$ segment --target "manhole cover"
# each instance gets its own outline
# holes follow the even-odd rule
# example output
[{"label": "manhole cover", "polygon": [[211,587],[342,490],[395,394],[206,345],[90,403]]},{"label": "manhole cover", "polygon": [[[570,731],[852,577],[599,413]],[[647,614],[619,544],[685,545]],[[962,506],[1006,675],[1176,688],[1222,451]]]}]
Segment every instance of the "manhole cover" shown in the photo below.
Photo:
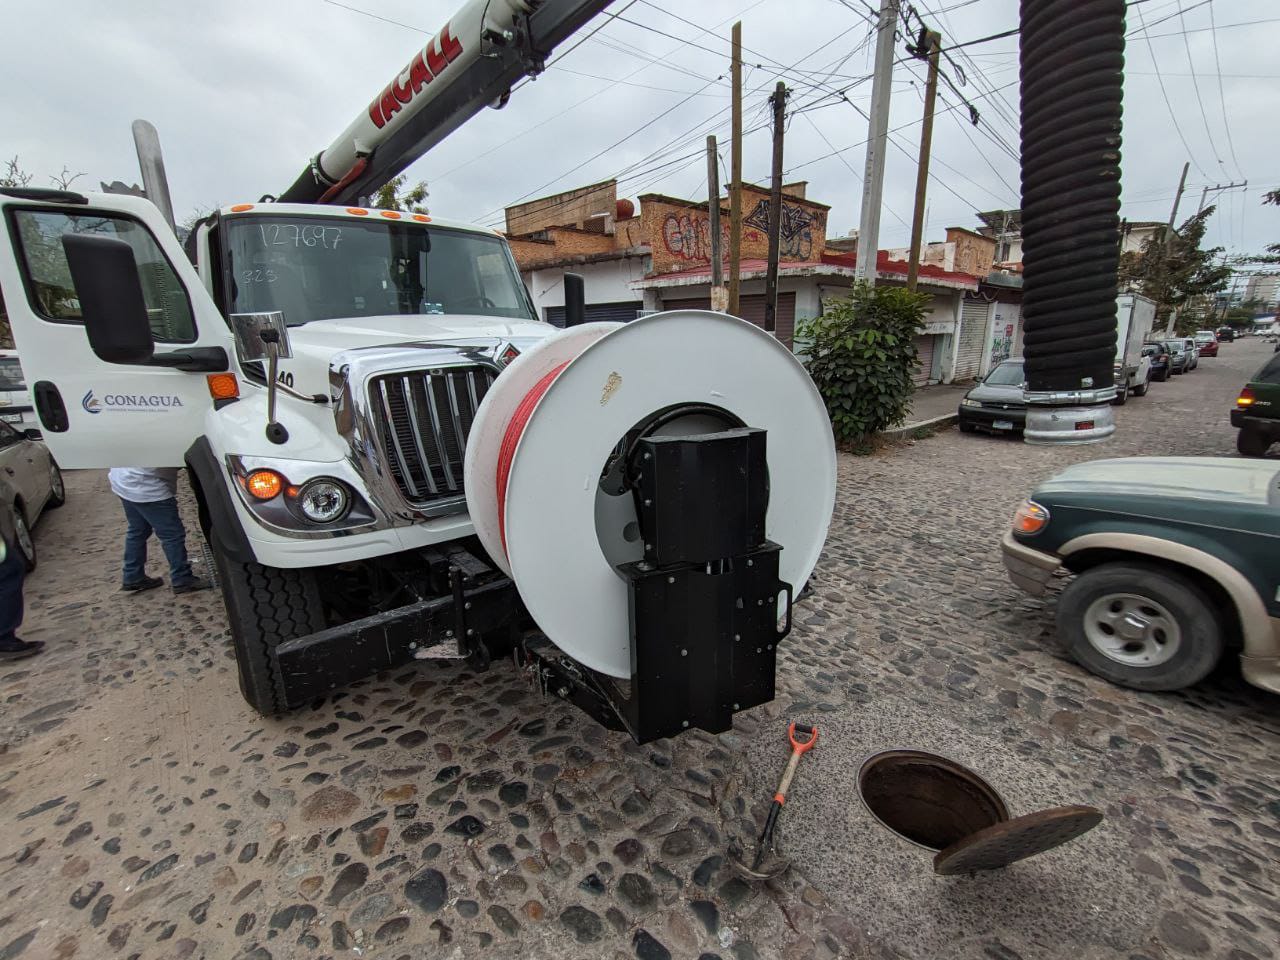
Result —
[{"label": "manhole cover", "polygon": [[1002,868],[1012,863],[1049,850],[1074,839],[1098,825],[1104,817],[1096,808],[1078,805],[1046,810],[997,824],[960,840],[939,853],[934,860],[935,873],[946,875]]},{"label": "manhole cover", "polygon": [[946,758],[916,750],[892,750],[873,755],[863,763],[858,776],[859,793],[868,810],[885,827],[917,845],[936,851],[944,850],[978,832],[1007,820],[1009,816],[1006,805],[995,789],[974,772]]}]

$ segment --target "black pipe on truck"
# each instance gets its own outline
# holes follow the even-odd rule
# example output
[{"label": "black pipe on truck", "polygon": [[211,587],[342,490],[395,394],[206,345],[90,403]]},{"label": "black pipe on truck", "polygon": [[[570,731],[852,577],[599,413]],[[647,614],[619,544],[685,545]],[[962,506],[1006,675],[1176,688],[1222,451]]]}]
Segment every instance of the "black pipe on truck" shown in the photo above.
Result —
[{"label": "black pipe on truck", "polygon": [[1028,408],[1026,440],[1031,443],[1077,443],[1103,440],[1115,430],[1110,401],[1115,395],[1113,372],[1117,342],[1116,296],[1119,255],[1120,160],[1125,14],[1125,0],[1021,0],[1020,41],[1024,354]]}]

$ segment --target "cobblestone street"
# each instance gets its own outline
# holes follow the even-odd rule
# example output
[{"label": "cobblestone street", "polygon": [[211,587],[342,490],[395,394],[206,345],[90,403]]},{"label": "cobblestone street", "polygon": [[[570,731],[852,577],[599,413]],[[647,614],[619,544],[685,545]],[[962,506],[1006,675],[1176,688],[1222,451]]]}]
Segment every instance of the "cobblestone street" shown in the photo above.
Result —
[{"label": "cobblestone street", "polygon": [[[1280,948],[1280,699],[1245,685],[1230,654],[1209,681],[1181,694],[1141,694],[1106,684],[1055,651],[1052,600],[1031,599],[1007,581],[998,543],[1015,506],[1037,481],[1078,460],[1138,454],[1235,455],[1228,411],[1238,389],[1272,349],[1245,339],[1116,410],[1118,434],[1104,446],[1048,449],[950,430],[867,457],[840,456],[837,511],[824,556],[780,660],[778,700],[739,717],[732,734],[693,734],[640,747],[559,701],[541,701],[508,661],[481,674],[426,665],[367,680],[304,712],[264,721],[240,700],[219,596],[117,593],[124,518],[101,472],[68,474],[68,503],[35,527],[41,565],[28,581],[25,638],[46,640],[45,655],[0,669],[0,960],[39,958],[549,957],[891,958],[1272,958]],[[860,804],[854,774],[866,754],[891,747],[929,748],[974,766],[1002,792],[1015,816],[1060,803],[1091,803],[1107,814],[1102,826],[1072,844],[993,875],[934,877],[927,853],[886,833]],[[804,761],[783,815],[782,844],[794,867],[778,881],[753,889],[725,864],[728,838],[753,833],[785,760],[785,717],[818,723],[822,742]]]}]

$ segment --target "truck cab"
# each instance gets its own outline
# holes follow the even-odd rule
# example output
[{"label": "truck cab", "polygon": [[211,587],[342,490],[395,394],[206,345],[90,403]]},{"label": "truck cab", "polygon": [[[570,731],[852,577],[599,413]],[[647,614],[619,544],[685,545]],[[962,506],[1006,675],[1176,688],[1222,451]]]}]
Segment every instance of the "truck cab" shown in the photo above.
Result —
[{"label": "truck cab", "polygon": [[[311,679],[331,675],[370,616],[418,616],[409,629],[428,633],[413,606],[497,583],[472,536],[462,477],[463,456],[475,411],[505,364],[555,330],[537,318],[505,240],[492,230],[399,211],[303,204],[249,203],[226,206],[199,223],[188,240],[189,259],[153,203],[131,196],[9,189],[0,193],[0,284],[45,439],[63,467],[187,466],[230,618],[244,696],[260,712],[277,713],[329,687]],[[273,391],[250,317],[282,321]],[[274,651],[281,643],[326,632],[333,633],[285,676]],[[491,624],[476,620],[472,636],[506,630],[518,606],[512,593],[486,606]],[[98,262],[83,238],[124,260]],[[475,654],[478,642],[452,648],[457,656]],[[360,674],[386,665],[372,655]],[[86,326],[92,300],[99,320]],[[135,300],[137,318],[124,315]]]}]

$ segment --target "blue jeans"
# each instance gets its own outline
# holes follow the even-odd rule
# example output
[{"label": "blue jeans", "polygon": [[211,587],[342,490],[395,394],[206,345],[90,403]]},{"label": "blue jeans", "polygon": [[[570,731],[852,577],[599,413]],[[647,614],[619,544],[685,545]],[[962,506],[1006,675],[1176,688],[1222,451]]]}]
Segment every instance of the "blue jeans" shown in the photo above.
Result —
[{"label": "blue jeans", "polygon": [[18,646],[15,633],[23,621],[23,581],[25,573],[25,563],[16,545],[9,545],[4,561],[0,565],[0,649],[12,649]]},{"label": "blue jeans", "polygon": [[162,547],[169,564],[171,586],[186,585],[194,580],[185,545],[185,530],[179,514],[176,499],[170,498],[165,500],[141,503],[121,499],[128,522],[124,553],[123,582],[126,586],[139,583],[146,577],[145,568],[148,538],[154,532]]}]

